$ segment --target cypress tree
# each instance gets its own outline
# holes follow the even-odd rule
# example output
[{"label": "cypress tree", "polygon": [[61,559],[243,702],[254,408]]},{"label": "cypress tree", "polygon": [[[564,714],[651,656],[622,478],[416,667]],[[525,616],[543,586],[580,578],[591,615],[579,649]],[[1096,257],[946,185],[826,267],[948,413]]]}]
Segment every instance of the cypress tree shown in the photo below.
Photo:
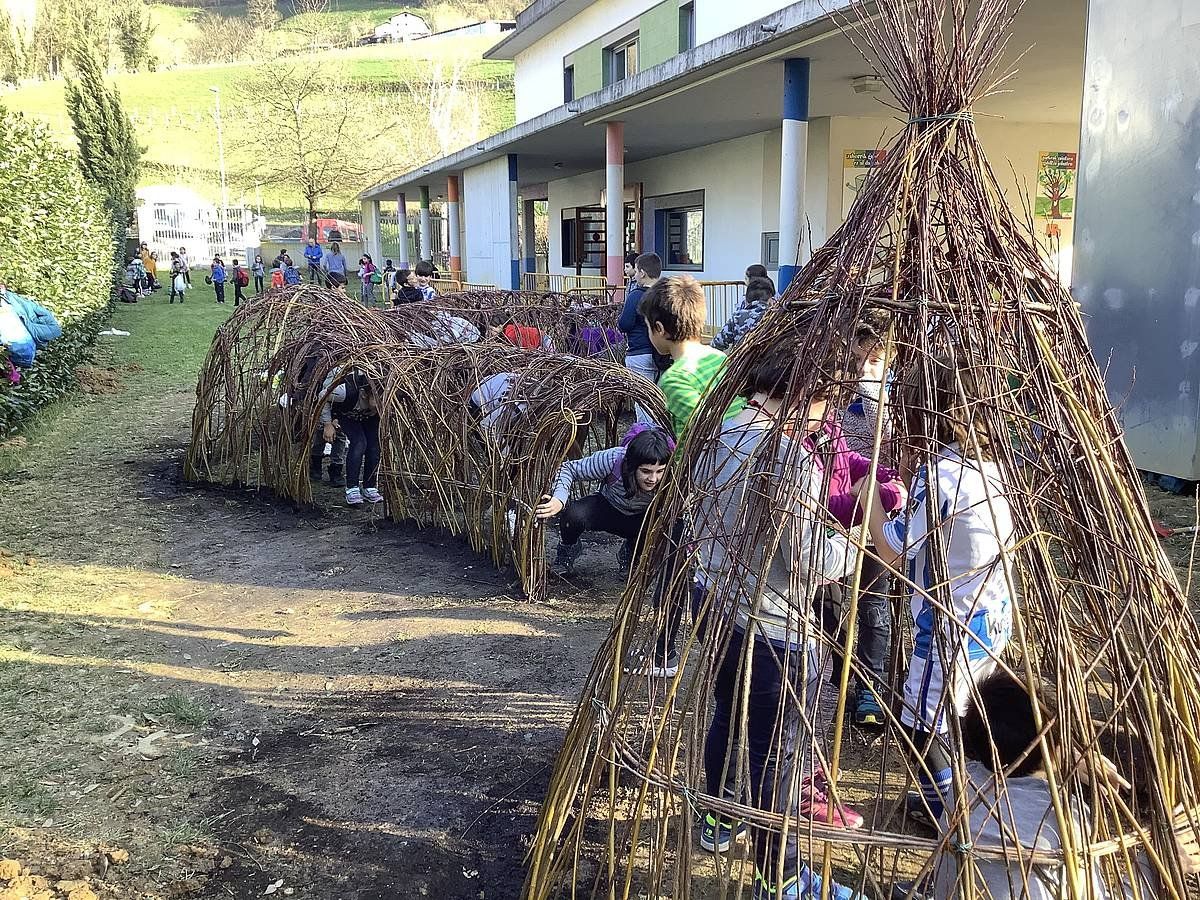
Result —
[{"label": "cypress tree", "polygon": [[124,110],[117,88],[106,85],[101,68],[93,51],[81,40],[71,48],[75,77],[67,81],[66,96],[79,151],[79,164],[85,179],[101,191],[113,224],[114,234],[114,259],[118,265],[123,262],[125,233],[132,220],[135,207],[135,192],[143,149],[137,142],[132,124]]}]

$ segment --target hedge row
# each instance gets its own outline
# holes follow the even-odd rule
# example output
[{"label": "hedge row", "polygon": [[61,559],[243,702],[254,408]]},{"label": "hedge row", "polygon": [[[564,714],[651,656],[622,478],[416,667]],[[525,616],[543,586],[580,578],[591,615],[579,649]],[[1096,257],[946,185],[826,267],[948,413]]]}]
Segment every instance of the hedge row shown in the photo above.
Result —
[{"label": "hedge row", "polygon": [[41,407],[75,388],[74,367],[83,359],[111,308],[113,236],[110,221],[98,193],[84,181],[73,153],[56,144],[44,127],[0,108],[0,231],[8,245],[0,260],[0,279],[13,291],[30,296],[53,311],[65,329],[63,337],[38,353],[33,368],[23,371],[21,383],[14,386],[0,380],[0,435],[10,432]]}]

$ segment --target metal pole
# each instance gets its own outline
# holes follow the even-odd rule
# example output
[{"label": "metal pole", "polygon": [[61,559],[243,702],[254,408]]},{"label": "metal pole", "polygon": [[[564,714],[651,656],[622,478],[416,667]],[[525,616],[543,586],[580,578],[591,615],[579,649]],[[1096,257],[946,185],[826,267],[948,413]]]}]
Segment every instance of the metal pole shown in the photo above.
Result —
[{"label": "metal pole", "polygon": [[807,162],[809,84],[809,60],[804,57],[784,60],[784,85],[780,184],[779,267],[777,282],[777,290],[782,295],[803,263],[806,255],[803,246],[803,227],[805,219],[806,168]]},{"label": "metal pole", "polygon": [[228,201],[226,167],[223,143],[223,137],[219,87],[213,86],[209,88],[215,94],[215,112],[217,131],[222,203],[220,214],[223,259],[229,255],[228,208]]}]

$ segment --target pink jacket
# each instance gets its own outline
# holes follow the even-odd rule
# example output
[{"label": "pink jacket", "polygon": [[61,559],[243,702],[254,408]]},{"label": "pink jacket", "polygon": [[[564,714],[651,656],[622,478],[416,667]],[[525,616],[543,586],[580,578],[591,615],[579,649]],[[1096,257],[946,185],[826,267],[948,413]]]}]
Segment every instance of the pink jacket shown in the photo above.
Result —
[{"label": "pink jacket", "polygon": [[[871,460],[849,449],[840,425],[834,422],[828,422],[815,443],[816,458],[827,468],[830,477],[828,507],[832,515],[847,529],[862,522],[862,511],[855,496],[851,492],[852,485],[871,471]],[[899,507],[902,494],[896,482],[899,472],[881,465],[875,468],[875,476],[879,484],[877,493],[886,511],[891,512]]]}]

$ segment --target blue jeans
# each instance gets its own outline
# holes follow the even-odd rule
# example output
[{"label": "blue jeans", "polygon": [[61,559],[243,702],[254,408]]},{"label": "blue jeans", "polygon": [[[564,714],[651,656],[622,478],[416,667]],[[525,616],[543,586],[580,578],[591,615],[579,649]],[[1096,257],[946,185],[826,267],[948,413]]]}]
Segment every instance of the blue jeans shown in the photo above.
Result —
[{"label": "blue jeans", "polygon": [[[713,638],[729,636],[713,683],[714,709],[704,747],[706,790],[713,797],[732,796],[741,759],[741,741],[745,742],[745,756],[749,771],[748,791],[751,805],[763,810],[781,811],[793,786],[795,767],[811,770],[804,757],[810,755],[813,735],[809,727],[814,718],[821,673],[817,652],[782,649],[760,638],[749,638],[753,645],[746,653],[747,636],[733,625],[714,628]],[[795,872],[797,865],[796,827],[794,822],[786,841],[770,829],[751,829],[756,865],[765,874],[772,872],[778,855],[782,855],[785,876]],[[804,698],[805,715],[796,707],[796,697]],[[750,678],[744,676],[747,663],[750,668]],[[743,701],[747,711],[742,719]]]},{"label": "blue jeans", "polygon": [[[627,356],[625,360],[625,367],[654,384],[658,383],[658,370],[652,353]],[[635,403],[635,414],[637,422],[652,423],[652,419],[647,411],[639,405]]]},{"label": "blue jeans", "polygon": [[[890,574],[880,561],[868,555],[863,556],[857,618],[858,635],[855,646],[856,676],[852,681],[862,688],[870,683],[881,703],[886,703],[889,695],[890,679],[888,668],[888,657],[890,646],[892,617],[889,599]],[[840,684],[843,655],[836,649],[845,645],[844,623],[839,617],[838,609],[850,587],[848,583],[825,585],[817,592],[815,610],[822,628],[834,644],[833,681]]]},{"label": "blue jeans", "polygon": [[379,426],[379,416],[374,416],[364,419],[354,419],[343,415],[339,420],[339,426],[349,441],[347,456],[347,488],[361,487],[366,488],[375,488],[377,481],[377,471],[380,459]]}]

